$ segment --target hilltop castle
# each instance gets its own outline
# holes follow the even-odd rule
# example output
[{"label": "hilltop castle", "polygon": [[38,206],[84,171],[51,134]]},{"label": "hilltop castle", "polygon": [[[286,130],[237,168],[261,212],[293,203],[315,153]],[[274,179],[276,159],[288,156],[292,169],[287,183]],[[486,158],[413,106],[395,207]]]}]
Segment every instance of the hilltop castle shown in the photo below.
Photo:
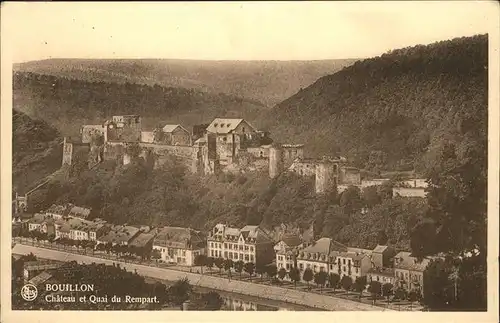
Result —
[{"label": "hilltop castle", "polygon": [[116,160],[123,164],[131,163],[131,146],[139,147],[137,155],[152,160],[156,168],[172,155],[179,157],[193,173],[203,175],[224,172],[238,173],[260,170],[268,170],[270,178],[274,178],[283,172],[290,171],[302,176],[314,176],[316,181],[316,193],[323,193],[334,187],[341,185],[360,185],[361,181],[359,169],[348,167],[345,158],[324,158],[318,159],[304,158],[304,144],[282,144],[273,142],[268,132],[260,131],[244,119],[228,118],[215,118],[209,125],[196,125],[191,133],[180,125],[168,125],[149,131],[143,131],[140,115],[114,116],[100,125],[83,125],[80,130],[81,140],[64,139],[62,165],[71,165],[75,157],[80,153],[88,159],[90,168],[104,160]]}]

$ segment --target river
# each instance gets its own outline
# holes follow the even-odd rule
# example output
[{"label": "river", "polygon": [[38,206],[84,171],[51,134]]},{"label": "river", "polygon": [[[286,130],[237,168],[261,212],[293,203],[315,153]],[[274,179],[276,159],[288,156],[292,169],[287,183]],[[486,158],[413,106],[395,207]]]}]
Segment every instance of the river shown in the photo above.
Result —
[{"label": "river", "polygon": [[217,291],[224,300],[224,307],[220,310],[233,311],[318,311],[318,309],[291,303],[286,303],[278,301],[261,298],[239,294],[223,291],[207,289],[207,288],[196,287],[196,290],[202,292]]}]

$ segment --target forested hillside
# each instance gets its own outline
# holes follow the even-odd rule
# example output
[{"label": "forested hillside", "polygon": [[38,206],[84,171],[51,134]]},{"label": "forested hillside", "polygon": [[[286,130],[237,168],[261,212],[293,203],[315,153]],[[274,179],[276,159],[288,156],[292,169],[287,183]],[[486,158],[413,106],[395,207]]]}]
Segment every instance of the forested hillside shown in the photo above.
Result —
[{"label": "forested hillside", "polygon": [[15,65],[13,70],[21,72],[30,72],[92,82],[123,83],[134,83],[141,84],[202,90],[214,94],[223,93],[256,100],[270,107],[296,93],[300,88],[307,87],[321,77],[335,72],[346,66],[354,63],[354,59],[321,60],[317,61],[209,61],[158,59],[49,59],[47,60],[29,62]]},{"label": "forested hillside", "polygon": [[[92,216],[103,218],[112,223],[146,224],[155,226],[166,225],[189,227],[207,230],[220,222],[239,227],[249,224],[261,224],[269,228],[283,223],[305,229],[314,223],[317,236],[328,236],[353,246],[373,247],[381,241],[390,243],[400,249],[410,249],[410,232],[426,211],[426,200],[393,198],[391,194],[387,194],[387,187],[367,189],[363,192],[352,188],[340,196],[317,196],[314,192],[314,180],[290,174],[284,175],[275,180],[270,180],[266,173],[252,173],[236,175],[224,174],[202,177],[190,174],[173,159],[160,169],[151,169],[143,159],[137,159],[131,165],[119,166],[109,161],[92,170],[83,172],[68,181],[50,183],[46,195],[39,195],[31,201],[39,208],[49,207],[51,203],[73,203],[93,208]],[[374,210],[368,214],[361,212],[364,207]]]},{"label": "forested hillside", "polygon": [[26,188],[42,178],[52,173],[61,166],[62,158],[62,147],[60,143],[62,140],[58,131],[42,120],[32,119],[23,113],[13,109],[12,148],[13,178],[13,186],[22,194]]},{"label": "forested hillside", "polygon": [[242,117],[252,120],[263,111],[267,109],[259,102],[223,94],[216,94],[206,93],[191,89],[173,88],[127,83],[122,84],[101,82],[90,82],[39,74],[15,72],[13,78],[13,107],[33,117],[42,119],[54,126],[65,135],[78,135],[81,124],[102,122],[111,115],[132,114],[139,114],[143,116],[144,128],[152,128],[159,123],[181,123],[188,127],[194,124],[210,122],[215,116]]},{"label": "forested hillside", "polygon": [[393,169],[408,170],[421,168],[423,155],[434,153],[436,147],[446,140],[460,142],[465,132],[475,128],[478,138],[485,138],[487,123],[488,42],[486,34],[440,42],[426,46],[418,46],[395,50],[378,57],[362,60],[334,74],[320,78],[317,82],[289,98],[261,117],[258,124],[270,129],[273,136],[280,140],[306,143],[310,153],[318,155],[340,153],[345,155],[359,167],[375,170]]}]

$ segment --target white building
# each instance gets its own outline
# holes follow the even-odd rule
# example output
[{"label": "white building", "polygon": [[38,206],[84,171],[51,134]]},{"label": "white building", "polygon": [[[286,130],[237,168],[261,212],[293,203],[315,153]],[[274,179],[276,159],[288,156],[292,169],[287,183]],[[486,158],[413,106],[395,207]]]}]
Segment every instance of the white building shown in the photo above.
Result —
[{"label": "white building", "polygon": [[201,233],[190,228],[170,227],[164,227],[158,232],[153,241],[153,250],[156,250],[160,253],[161,261],[169,263],[175,263],[180,265],[193,266],[196,256],[205,254],[206,239],[201,234]]},{"label": "white building", "polygon": [[271,263],[275,256],[273,248],[274,243],[270,236],[257,226],[252,226],[248,225],[240,229],[229,227],[223,224],[217,224],[209,234],[207,241],[207,255],[214,258],[230,259],[236,261],[250,262],[256,264],[266,264]]}]

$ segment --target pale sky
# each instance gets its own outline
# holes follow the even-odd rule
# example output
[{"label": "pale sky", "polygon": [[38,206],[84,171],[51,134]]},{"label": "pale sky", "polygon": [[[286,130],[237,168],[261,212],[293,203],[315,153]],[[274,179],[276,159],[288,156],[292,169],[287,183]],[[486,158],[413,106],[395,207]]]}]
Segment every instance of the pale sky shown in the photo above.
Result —
[{"label": "pale sky", "polygon": [[498,26],[498,4],[494,1],[393,2],[368,2],[353,1],[340,3],[330,2],[274,2],[191,3],[187,2],[165,3],[40,3],[2,3],[2,43],[8,47],[13,63],[50,58],[165,58],[227,60],[300,60],[368,57],[380,55],[388,50],[487,32]]}]

